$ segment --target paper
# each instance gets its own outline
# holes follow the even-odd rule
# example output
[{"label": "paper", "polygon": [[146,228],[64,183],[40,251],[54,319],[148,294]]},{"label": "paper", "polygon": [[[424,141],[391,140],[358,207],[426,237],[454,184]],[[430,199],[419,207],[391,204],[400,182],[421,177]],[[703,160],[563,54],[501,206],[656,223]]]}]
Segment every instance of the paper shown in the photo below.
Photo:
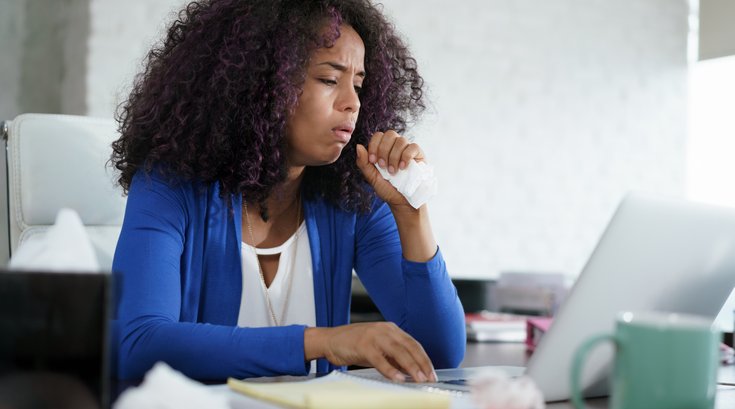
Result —
[{"label": "paper", "polygon": [[322,409],[370,409],[374,408],[389,409],[446,409],[450,407],[451,399],[448,395],[419,391],[391,384],[359,378],[338,372],[333,372],[327,376],[306,381],[297,382],[263,383],[242,381],[230,378],[227,385],[232,389],[246,395],[293,408]]},{"label": "paper", "polygon": [[127,389],[114,404],[113,409],[197,409],[201,408],[214,409],[229,409],[229,402],[226,396],[218,394],[206,386],[192,380],[188,378],[179,372],[172,369],[164,363],[159,362],[146,374],[142,383],[139,387]]},{"label": "paper", "polygon": [[410,160],[406,168],[398,171],[394,174],[390,174],[387,170],[381,167],[376,163],[375,166],[384,179],[390,182],[408,201],[414,208],[418,209],[436,194],[438,189],[433,167],[425,162],[418,162],[414,160]]},{"label": "paper", "polygon": [[84,226],[76,211],[69,209],[61,209],[58,213],[54,224],[43,234],[38,234],[30,236],[20,244],[10,260],[9,265],[11,269],[52,271],[99,272],[100,268],[94,250]]},{"label": "paper", "polygon": [[477,409],[545,409],[545,404],[543,395],[532,379],[527,376],[522,376],[515,378],[510,378],[508,374],[502,371],[489,369],[487,371],[471,381],[472,393],[472,397]]}]

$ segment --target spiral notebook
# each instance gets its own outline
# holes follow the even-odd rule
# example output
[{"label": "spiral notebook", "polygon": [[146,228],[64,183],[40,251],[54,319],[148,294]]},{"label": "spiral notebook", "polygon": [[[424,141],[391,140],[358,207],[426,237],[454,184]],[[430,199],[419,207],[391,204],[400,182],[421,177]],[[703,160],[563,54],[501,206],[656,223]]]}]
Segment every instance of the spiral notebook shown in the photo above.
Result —
[{"label": "spiral notebook", "polygon": [[304,381],[267,383],[237,380],[232,378],[228,379],[227,385],[230,389],[254,398],[263,400],[290,408],[327,409],[342,409],[346,408],[357,409],[379,408],[388,409],[392,408],[411,409],[448,409],[452,402],[453,396],[449,394],[440,392],[436,393],[415,389],[408,388],[398,385],[352,376],[346,373],[334,371],[328,375]]}]

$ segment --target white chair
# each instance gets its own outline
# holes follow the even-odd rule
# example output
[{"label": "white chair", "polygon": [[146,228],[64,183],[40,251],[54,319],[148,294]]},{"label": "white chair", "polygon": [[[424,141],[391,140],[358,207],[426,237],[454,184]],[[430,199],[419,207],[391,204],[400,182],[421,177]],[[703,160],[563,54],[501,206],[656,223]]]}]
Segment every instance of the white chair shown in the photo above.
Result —
[{"label": "white chair", "polygon": [[7,227],[7,252],[10,257],[20,245],[31,236],[42,234],[52,225],[59,210],[64,207],[74,209],[79,215],[87,231],[102,269],[109,271],[122,224],[126,200],[120,187],[115,185],[113,172],[107,164],[111,151],[111,144],[118,136],[114,120],[67,115],[33,114],[24,114],[3,123],[2,132],[6,144],[7,184]]}]

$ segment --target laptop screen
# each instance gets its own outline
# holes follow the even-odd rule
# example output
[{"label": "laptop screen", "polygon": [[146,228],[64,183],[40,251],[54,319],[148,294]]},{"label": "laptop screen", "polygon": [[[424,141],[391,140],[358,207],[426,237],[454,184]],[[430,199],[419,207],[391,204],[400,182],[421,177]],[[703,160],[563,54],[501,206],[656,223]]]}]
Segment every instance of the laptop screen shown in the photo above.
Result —
[{"label": "laptop screen", "polygon": [[0,402],[15,402],[18,407],[48,407],[45,400],[69,400],[85,407],[107,407],[109,378],[107,358],[110,293],[110,275],[85,273],[0,271]]}]

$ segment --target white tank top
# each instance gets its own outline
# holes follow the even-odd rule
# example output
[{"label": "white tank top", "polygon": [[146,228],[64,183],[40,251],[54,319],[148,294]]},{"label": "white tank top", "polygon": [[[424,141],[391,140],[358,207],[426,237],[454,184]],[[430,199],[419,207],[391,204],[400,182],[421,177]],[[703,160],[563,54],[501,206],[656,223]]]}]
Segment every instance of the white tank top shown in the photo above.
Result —
[{"label": "white tank top", "polygon": [[[241,243],[242,264],[242,293],[237,326],[242,327],[266,327],[273,326],[271,315],[266,303],[264,292],[267,291],[275,314],[281,325],[290,325],[297,324],[315,327],[316,323],[312,262],[308,235],[305,222],[301,223],[295,234],[278,247],[265,249],[255,248],[245,243]],[[280,254],[277,273],[269,288],[265,288],[261,279],[255,251],[260,255],[269,255]],[[293,274],[293,281],[290,286],[290,294],[287,294],[290,280]],[[314,361],[311,362],[311,372],[315,371]]]}]

